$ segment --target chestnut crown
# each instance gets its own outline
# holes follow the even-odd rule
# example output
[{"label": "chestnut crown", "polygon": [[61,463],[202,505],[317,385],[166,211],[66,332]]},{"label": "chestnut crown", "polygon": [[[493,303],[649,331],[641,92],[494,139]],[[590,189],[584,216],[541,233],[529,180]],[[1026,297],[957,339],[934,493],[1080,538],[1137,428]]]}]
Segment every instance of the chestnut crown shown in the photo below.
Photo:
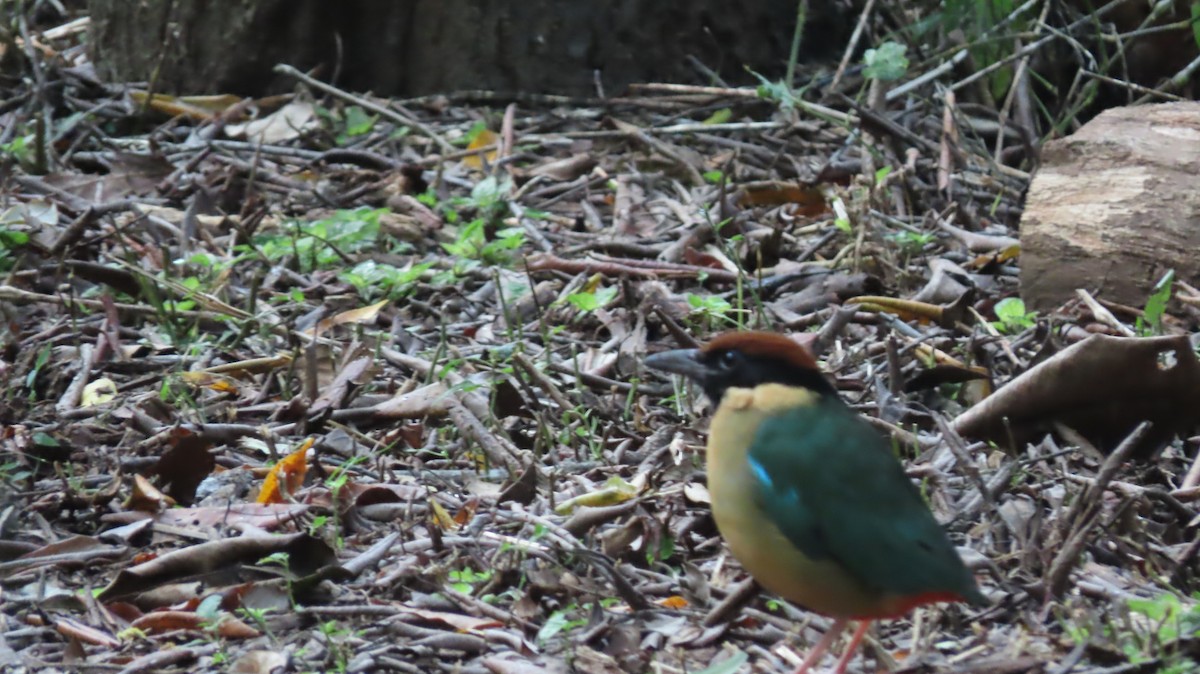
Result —
[{"label": "chestnut crown", "polygon": [[825,397],[837,398],[836,390],[820,371],[813,357],[799,344],[786,336],[775,333],[752,331],[722,333],[698,349],[683,349],[654,354],[646,359],[645,364],[649,367],[686,376],[698,383],[711,400],[718,403],[728,388],[752,388],[761,384],[774,383],[805,388]]}]

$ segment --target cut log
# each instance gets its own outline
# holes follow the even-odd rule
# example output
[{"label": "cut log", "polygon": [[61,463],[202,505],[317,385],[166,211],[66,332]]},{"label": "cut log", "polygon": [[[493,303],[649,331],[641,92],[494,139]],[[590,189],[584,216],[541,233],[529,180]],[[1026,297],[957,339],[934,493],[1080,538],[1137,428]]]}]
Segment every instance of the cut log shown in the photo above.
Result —
[{"label": "cut log", "polygon": [[1200,195],[1196,185],[1200,170],[1200,103],[1187,102],[1117,108],[1105,111],[1068,138],[1052,141],[1043,150],[1043,163],[1031,184],[1021,222],[1021,295],[1028,308],[1046,310],[1060,305],[1082,288],[1110,301],[1141,307],[1146,302],[1152,287],[1168,270],[1175,269],[1178,278],[1194,283],[1200,278]]}]

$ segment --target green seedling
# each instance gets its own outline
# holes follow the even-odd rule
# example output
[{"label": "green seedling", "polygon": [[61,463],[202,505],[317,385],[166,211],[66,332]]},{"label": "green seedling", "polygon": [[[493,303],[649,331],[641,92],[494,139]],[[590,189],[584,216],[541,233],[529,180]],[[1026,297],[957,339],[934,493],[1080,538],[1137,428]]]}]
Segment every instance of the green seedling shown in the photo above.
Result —
[{"label": "green seedling", "polygon": [[1010,297],[997,302],[993,309],[999,320],[991,323],[998,331],[1009,334],[1019,332],[1036,325],[1037,312],[1027,312],[1023,300],[1017,297]]},{"label": "green seedling", "polygon": [[1169,270],[1156,284],[1149,297],[1144,308],[1143,314],[1136,319],[1136,332],[1142,336],[1163,335],[1163,320],[1167,305],[1171,297],[1175,274],[1174,270]]}]

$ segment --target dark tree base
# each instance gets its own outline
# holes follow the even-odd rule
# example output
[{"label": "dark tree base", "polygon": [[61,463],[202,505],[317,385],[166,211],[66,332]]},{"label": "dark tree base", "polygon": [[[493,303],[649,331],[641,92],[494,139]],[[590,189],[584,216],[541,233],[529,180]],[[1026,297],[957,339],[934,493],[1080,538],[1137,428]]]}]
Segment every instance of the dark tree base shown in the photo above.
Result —
[{"label": "dark tree base", "polygon": [[[475,89],[514,92],[595,95],[597,75],[607,94],[618,93],[629,82],[650,81],[706,82],[686,60],[692,55],[733,84],[752,81],[746,66],[771,78],[783,72],[795,20],[796,0],[613,0],[602,2],[575,0],[412,0],[386,3],[357,0],[335,3],[312,0],[226,0],[216,12],[206,0],[91,0],[94,59],[101,75],[114,81],[152,81],[156,91],[179,93],[259,93],[286,85],[270,69],[279,62],[305,69],[320,68],[318,75],[350,89],[402,96]],[[837,0],[812,0],[804,45],[806,57],[836,55],[844,44],[852,17]]]}]

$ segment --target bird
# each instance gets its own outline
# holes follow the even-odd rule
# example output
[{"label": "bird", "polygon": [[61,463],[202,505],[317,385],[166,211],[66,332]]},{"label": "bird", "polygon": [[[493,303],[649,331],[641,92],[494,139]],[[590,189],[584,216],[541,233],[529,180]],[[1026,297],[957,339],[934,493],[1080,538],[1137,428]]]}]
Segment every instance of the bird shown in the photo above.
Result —
[{"label": "bird", "polygon": [[873,620],[901,617],[918,606],[942,602],[962,602],[985,607],[989,602],[883,436],[845,403],[809,353],[790,337],[773,332],[736,331],[719,334],[699,348],[673,350],[650,355],[643,362],[649,368],[680,375],[694,381],[716,406],[706,447],[706,470],[713,517],[732,554],[762,587],[809,610],[834,618],[833,625],[811,650],[794,674],[809,672],[852,621],[859,622],[834,672],[843,674]]}]

